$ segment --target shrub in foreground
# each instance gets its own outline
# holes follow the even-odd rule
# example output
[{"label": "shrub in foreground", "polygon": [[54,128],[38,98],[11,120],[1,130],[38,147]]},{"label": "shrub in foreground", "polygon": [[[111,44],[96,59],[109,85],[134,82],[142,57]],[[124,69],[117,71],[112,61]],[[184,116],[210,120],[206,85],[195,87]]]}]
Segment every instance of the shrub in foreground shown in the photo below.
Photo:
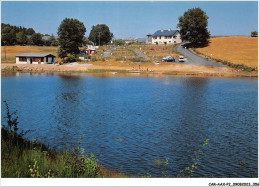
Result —
[{"label": "shrub in foreground", "polygon": [[24,138],[24,136],[27,132],[23,132],[18,133],[18,117],[16,116],[16,112],[11,113],[8,105],[6,101],[4,101],[6,105],[7,115],[5,118],[7,122],[7,125],[3,125],[1,129],[2,136],[1,137],[1,174],[3,178],[27,178],[31,177],[35,178],[52,177],[73,178],[80,177],[89,178],[102,177],[99,172],[100,167],[96,160],[95,156],[91,153],[90,155],[85,154],[84,150],[79,148],[79,145],[70,150],[65,149],[63,152],[59,153],[53,150],[49,149],[43,144],[39,143],[35,140],[33,141],[29,141]]}]

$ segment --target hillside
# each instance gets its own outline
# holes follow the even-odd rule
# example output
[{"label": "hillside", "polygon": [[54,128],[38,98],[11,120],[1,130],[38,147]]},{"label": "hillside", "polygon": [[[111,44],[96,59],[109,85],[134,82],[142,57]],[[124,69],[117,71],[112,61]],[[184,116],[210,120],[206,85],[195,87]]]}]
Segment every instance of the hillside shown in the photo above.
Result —
[{"label": "hillside", "polygon": [[210,57],[210,56],[216,59],[219,59],[231,62],[235,64],[242,64],[251,67],[258,67],[258,38],[256,37],[236,36],[233,36],[231,37],[222,37],[212,38],[211,37],[209,46],[202,48],[198,48],[197,51],[198,51]]}]

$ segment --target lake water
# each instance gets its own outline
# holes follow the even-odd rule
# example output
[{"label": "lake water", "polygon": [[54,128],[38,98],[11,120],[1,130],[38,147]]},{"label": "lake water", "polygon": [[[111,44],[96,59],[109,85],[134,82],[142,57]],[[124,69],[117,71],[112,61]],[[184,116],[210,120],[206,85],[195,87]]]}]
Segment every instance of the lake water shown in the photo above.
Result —
[{"label": "lake water", "polygon": [[210,139],[208,144],[199,158],[198,167],[195,172],[195,177],[228,177],[232,175],[238,177],[256,177],[258,168],[258,89],[257,78],[206,78],[184,77],[101,77],[84,74],[26,74],[18,73],[8,74],[2,73],[1,87],[2,99],[2,123],[5,123],[4,117],[6,112],[3,100],[7,100],[12,111],[17,110],[21,130],[34,130],[25,136],[29,139],[35,138],[53,148],[60,149],[65,145],[72,146],[81,140],[81,146],[87,152],[93,152],[106,169],[114,169],[130,175],[139,176],[149,172],[153,177],[162,177],[163,168],[160,164],[169,157],[166,176],[176,176],[183,169],[193,164],[194,152],[200,149],[206,139]]}]

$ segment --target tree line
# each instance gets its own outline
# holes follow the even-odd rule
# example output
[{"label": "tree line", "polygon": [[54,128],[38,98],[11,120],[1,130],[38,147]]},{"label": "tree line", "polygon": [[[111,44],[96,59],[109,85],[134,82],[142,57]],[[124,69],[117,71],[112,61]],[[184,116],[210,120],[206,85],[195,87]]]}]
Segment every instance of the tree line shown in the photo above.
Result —
[{"label": "tree line", "polygon": [[59,44],[57,39],[52,35],[51,36],[47,34],[44,35],[40,33],[36,33],[34,29],[32,28],[27,28],[20,26],[15,26],[8,24],[2,23],[1,26],[1,42],[2,46],[5,45],[29,45],[44,46],[42,45],[49,46],[58,46]]},{"label": "tree line", "polygon": [[[25,45],[48,46],[59,46],[60,42],[64,42],[63,39],[59,39],[60,35],[62,35],[62,33],[58,31],[58,37],[54,37],[54,35],[50,35],[46,34],[36,33],[34,29],[32,28],[27,28],[20,26],[15,26],[8,24],[2,23],[1,26],[1,38],[2,38],[1,42],[2,46],[5,45]],[[113,33],[111,32],[110,31],[108,26],[104,24],[99,24],[95,26],[92,26],[92,28],[88,38],[84,36],[86,30],[85,26],[81,24],[80,27],[84,26],[85,30],[83,34],[82,32],[76,33],[74,32],[78,28],[74,28],[73,32],[68,31],[70,32],[67,32],[68,36],[69,37],[73,35],[75,36],[77,35],[81,35],[82,37],[81,36],[82,41],[78,42],[82,45],[92,44],[95,45],[102,45],[109,44],[111,41],[113,37]],[[76,20],[75,19],[71,19],[65,18],[62,23],[64,22],[68,22],[69,28],[73,28],[75,26],[79,26],[78,24],[74,25]]]}]

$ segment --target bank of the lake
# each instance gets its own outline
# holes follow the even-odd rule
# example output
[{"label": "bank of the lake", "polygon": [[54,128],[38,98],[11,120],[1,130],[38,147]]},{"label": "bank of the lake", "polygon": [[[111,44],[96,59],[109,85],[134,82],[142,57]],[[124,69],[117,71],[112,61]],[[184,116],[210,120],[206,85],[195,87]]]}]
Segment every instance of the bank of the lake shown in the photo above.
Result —
[{"label": "bank of the lake", "polygon": [[72,65],[67,64],[61,65],[39,65],[17,64],[1,64],[1,68],[2,72],[71,72],[94,73],[107,73],[107,76],[152,76],[156,77],[171,76],[188,76],[211,77],[257,77],[259,72],[255,71],[251,72],[237,70],[225,67],[220,67],[220,68],[208,66],[198,66],[181,64],[167,63],[163,62],[159,65],[152,63],[135,63],[131,62],[125,63],[121,63],[117,61],[104,61],[100,62],[91,62],[91,64],[85,63],[84,64]]},{"label": "bank of the lake", "polygon": [[59,152],[53,149],[49,149],[46,145],[38,142],[36,140],[30,141],[24,138],[24,137],[8,127],[9,128],[1,128],[1,177],[4,178],[105,178],[127,178],[131,177],[118,172],[117,171],[104,169],[102,165],[100,164],[92,153],[88,154],[84,152],[84,150],[77,146],[69,149],[65,149]]}]

